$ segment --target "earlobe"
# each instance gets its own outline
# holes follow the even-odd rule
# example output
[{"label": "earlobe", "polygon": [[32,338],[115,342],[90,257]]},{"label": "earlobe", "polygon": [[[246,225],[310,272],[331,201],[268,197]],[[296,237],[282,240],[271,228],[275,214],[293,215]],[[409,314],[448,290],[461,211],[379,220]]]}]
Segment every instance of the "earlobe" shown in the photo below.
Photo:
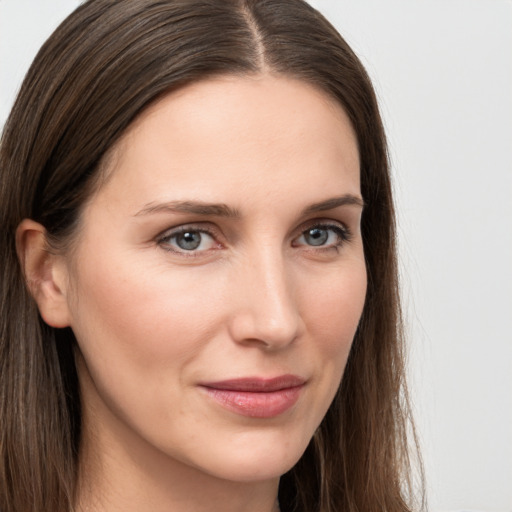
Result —
[{"label": "earlobe", "polygon": [[64,259],[61,255],[54,254],[48,249],[46,229],[41,224],[29,219],[25,219],[19,225],[16,232],[16,245],[18,256],[28,287],[38,306],[41,316],[48,325],[59,328],[70,326],[70,315],[67,298],[67,270]]}]

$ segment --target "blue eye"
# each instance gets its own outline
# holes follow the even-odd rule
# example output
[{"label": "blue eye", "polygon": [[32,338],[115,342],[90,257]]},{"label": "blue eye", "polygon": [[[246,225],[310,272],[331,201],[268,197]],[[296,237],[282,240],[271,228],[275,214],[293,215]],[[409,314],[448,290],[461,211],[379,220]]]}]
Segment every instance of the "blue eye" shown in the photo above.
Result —
[{"label": "blue eye", "polygon": [[310,245],[315,246],[319,246],[323,245],[328,241],[330,232],[326,229],[316,227],[306,231],[303,235],[306,242]]},{"label": "blue eye", "polygon": [[202,234],[198,232],[187,231],[174,236],[175,240],[177,246],[184,250],[193,250],[197,249],[200,245],[202,240]]},{"label": "blue eye", "polygon": [[349,240],[349,233],[346,229],[336,225],[316,225],[302,232],[302,233],[297,240],[297,245],[304,245],[314,247],[338,247]]},{"label": "blue eye", "polygon": [[168,250],[179,252],[199,252],[206,251],[213,248],[216,244],[215,239],[207,232],[203,230],[188,228],[184,227],[179,229],[180,230],[168,234],[161,238],[159,242]]}]

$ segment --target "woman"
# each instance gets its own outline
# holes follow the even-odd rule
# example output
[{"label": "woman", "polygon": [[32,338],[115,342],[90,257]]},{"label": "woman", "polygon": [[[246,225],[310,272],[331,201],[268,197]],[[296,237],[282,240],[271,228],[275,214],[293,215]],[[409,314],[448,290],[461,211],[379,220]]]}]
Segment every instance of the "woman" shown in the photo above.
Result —
[{"label": "woman", "polygon": [[4,131],[1,149],[2,280],[1,321],[1,432],[0,509],[4,512],[91,510],[187,510],[302,511],[409,510],[411,495],[406,436],[407,403],[402,355],[394,237],[394,218],[383,131],[372,87],[360,62],[330,24],[303,1],[216,1],[92,0],[79,7],[46,42],[28,73]]}]

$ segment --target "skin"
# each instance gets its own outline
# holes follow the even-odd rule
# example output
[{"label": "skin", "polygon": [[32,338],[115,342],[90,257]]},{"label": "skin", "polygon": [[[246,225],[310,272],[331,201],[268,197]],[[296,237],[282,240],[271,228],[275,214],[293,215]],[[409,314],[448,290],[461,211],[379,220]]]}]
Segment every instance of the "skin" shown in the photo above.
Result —
[{"label": "skin", "polygon": [[[312,86],[296,80],[264,74],[252,77],[222,77],[193,84],[160,100],[137,119],[113,151],[107,180],[87,202],[72,250],[63,255],[44,252],[44,228],[27,219],[18,229],[18,248],[32,289],[45,322],[57,327],[72,326],[80,349],[77,357],[84,412],[78,509],[101,511],[275,511],[279,477],[298,461],[329,407],[340,382],[365,299],[366,273],[359,225],[361,216],[358,150],[354,132],[342,108]],[[268,418],[247,417],[222,406],[204,391],[200,383],[243,377],[270,378],[285,374],[298,375],[306,381],[295,404],[280,415]],[[175,211],[176,201],[226,204],[233,216]],[[176,230],[183,226],[202,242],[195,250],[182,250]],[[343,196],[348,204],[305,213],[312,205]]]}]

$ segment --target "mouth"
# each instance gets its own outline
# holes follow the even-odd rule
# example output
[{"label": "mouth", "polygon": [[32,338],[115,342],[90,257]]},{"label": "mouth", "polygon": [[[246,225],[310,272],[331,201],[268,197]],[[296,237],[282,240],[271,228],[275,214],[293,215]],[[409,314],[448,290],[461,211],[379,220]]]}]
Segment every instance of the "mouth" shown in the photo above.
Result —
[{"label": "mouth", "polygon": [[252,377],[203,383],[200,386],[211,399],[221,406],[237,414],[253,418],[270,418],[278,416],[292,408],[298,400],[307,380],[302,378],[292,375],[284,375],[269,379]]}]

